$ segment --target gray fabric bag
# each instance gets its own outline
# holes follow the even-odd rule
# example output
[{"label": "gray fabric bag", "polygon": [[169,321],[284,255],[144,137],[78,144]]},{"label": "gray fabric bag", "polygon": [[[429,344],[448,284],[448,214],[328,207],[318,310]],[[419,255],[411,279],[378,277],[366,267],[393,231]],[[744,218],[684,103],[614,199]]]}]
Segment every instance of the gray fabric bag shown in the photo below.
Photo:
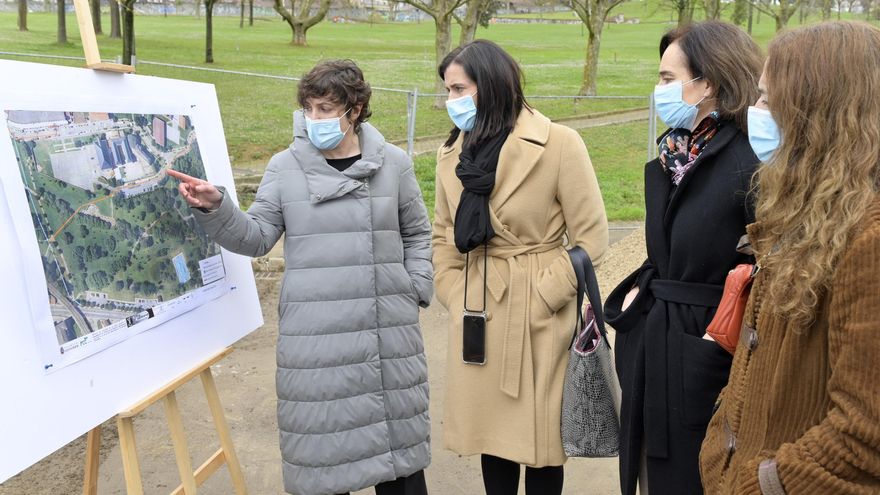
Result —
[{"label": "gray fabric bag", "polygon": [[[561,434],[564,451],[568,457],[613,457],[618,455],[619,441],[619,415],[621,394],[610,346],[602,317],[602,308],[597,279],[588,255],[583,249],[576,247],[568,251],[578,280],[577,309],[577,320],[570,348],[570,357],[566,372],[563,394]],[[585,311],[581,312],[585,292],[589,302]]]}]

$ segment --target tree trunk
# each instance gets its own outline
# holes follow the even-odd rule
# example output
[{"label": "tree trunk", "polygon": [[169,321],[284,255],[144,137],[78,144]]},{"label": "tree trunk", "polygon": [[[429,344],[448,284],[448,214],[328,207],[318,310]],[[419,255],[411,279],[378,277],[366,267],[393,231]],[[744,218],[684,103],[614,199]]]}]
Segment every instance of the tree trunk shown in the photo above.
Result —
[{"label": "tree trunk", "polygon": [[92,20],[96,34],[103,34],[101,22],[101,0],[90,0],[90,8],[91,12]]},{"label": "tree trunk", "polygon": [[200,18],[201,2],[201,0],[195,0],[195,14],[197,18]]},{"label": "tree trunk", "polygon": [[239,28],[243,28],[244,24],[245,12],[245,4],[244,0],[240,0],[240,23]]},{"label": "tree trunk", "polygon": [[249,20],[249,26],[253,26],[253,0],[248,0]]},{"label": "tree trunk", "polygon": [[787,19],[785,19],[782,15],[776,14],[775,19],[776,32],[778,32],[785,28],[787,23]]},{"label": "tree trunk", "polygon": [[592,30],[588,30],[587,37],[586,54],[584,66],[582,86],[579,92],[580,95],[591,96],[595,96],[597,92],[597,86],[596,88],[598,69],[598,64],[601,36],[604,20],[599,20],[599,22],[593,22]]},{"label": "tree trunk", "polygon": [[205,63],[214,63],[213,54],[213,43],[212,28],[213,8],[215,0],[206,0],[205,4],[206,12],[206,42]]},{"label": "tree trunk", "polygon": [[[451,14],[444,16],[438,16],[435,20],[436,35],[435,36],[435,67],[439,67],[446,55],[450,52],[451,44],[451,26],[452,18]],[[435,93],[440,94],[445,93],[445,87],[443,81],[438,78],[435,84]],[[439,96],[435,98],[434,107],[439,109],[445,107],[445,97]]]},{"label": "tree trunk", "polygon": [[479,23],[480,13],[483,7],[484,0],[469,0],[467,3],[467,7],[465,15],[461,20],[460,24],[461,30],[459,44],[461,46],[469,42],[474,40]]},{"label": "tree trunk", "polygon": [[307,46],[307,30],[301,22],[298,22],[291,24],[293,31],[293,35],[292,39],[291,44],[297,46]]},{"label": "tree trunk", "polygon": [[748,16],[748,10],[750,3],[746,0],[735,0],[734,5],[734,9],[731,18],[731,22],[741,27],[746,21]]},{"label": "tree trunk", "polygon": [[704,0],[704,5],[706,20],[716,20],[720,19],[721,7],[719,0]]},{"label": "tree trunk", "polygon": [[65,0],[57,0],[57,43],[61,44],[65,44],[68,42],[66,30],[66,23]]},{"label": "tree trunk", "polygon": [[749,3],[748,16],[748,27],[747,31],[750,36],[752,34],[754,15],[754,10],[753,5],[750,1]]},{"label": "tree trunk", "polygon": [[114,38],[116,39],[121,38],[120,19],[120,7],[116,0],[109,0],[110,12],[111,29],[110,38]]},{"label": "tree trunk", "polygon": [[134,0],[127,0],[120,5],[123,7],[122,13],[123,29],[123,53],[122,60],[124,65],[131,65],[133,55],[135,55],[135,50],[134,17],[133,4]]},{"label": "tree trunk", "polygon": [[27,24],[27,19],[28,9],[27,0],[18,0],[18,27],[19,31],[28,31]]}]

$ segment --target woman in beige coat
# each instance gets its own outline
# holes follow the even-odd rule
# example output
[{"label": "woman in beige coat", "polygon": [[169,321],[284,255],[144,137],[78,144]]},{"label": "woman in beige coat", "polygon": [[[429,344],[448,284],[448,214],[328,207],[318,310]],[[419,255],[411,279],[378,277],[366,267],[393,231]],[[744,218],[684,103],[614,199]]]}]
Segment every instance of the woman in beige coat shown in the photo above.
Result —
[{"label": "woman in beige coat", "polygon": [[[483,481],[488,495],[516,494],[521,464],[526,465],[526,493],[551,495],[562,493],[564,455],[560,431],[562,392],[570,342],[576,318],[576,278],[565,248],[580,245],[595,261],[607,249],[607,223],[602,197],[584,144],[577,132],[551,122],[524,102],[520,68],[508,54],[491,42],[478,40],[456,49],[447,56],[438,71],[450,93],[447,108],[456,127],[438,154],[436,174],[436,206],[433,236],[436,295],[450,313],[449,343],[444,421],[444,445],[462,455],[482,454]],[[467,309],[477,314],[485,310],[484,341],[471,323],[463,330],[466,283]],[[463,350],[463,339],[472,339]]]}]

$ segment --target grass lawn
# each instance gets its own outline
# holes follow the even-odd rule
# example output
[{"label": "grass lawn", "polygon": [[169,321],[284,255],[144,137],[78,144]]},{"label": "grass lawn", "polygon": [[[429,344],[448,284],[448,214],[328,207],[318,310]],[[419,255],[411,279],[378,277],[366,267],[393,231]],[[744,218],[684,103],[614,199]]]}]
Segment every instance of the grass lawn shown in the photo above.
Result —
[{"label": "grass lawn", "polygon": [[[214,64],[204,64],[204,18],[181,16],[137,16],[136,27],[139,60],[299,77],[322,58],[352,58],[360,65],[374,88],[418,89],[422,93],[431,93],[436,79],[433,48],[434,30],[433,22],[367,24],[322,22],[308,32],[310,47],[290,46],[291,31],[279,18],[256,19],[253,27],[238,28],[238,17],[214,17]],[[218,94],[229,153],[234,167],[261,172],[269,156],[288,145],[291,138],[291,114],[297,107],[295,82],[140,64],[138,74],[214,83]],[[525,73],[527,95],[575,95],[580,88],[586,39],[581,25],[493,24],[478,31],[477,36],[497,41],[519,61]],[[658,7],[659,0],[631,1],[612,11],[640,19],[640,24],[606,24],[600,54],[598,91],[600,95],[646,97],[655,85],[658,58],[657,43],[663,32],[673,26],[669,10]],[[647,125],[643,123],[599,128],[584,132],[601,183],[611,220],[642,218],[641,167],[645,157]],[[16,14],[0,12],[0,51],[73,56],[83,56],[74,14],[67,19],[70,44],[55,44],[56,16],[52,13],[31,13],[28,17],[29,32],[15,30]],[[406,139],[406,94],[374,90],[371,121],[391,142]],[[531,103],[545,115],[555,118],[646,106],[647,99],[590,101],[531,99]],[[450,124],[445,111],[432,108],[432,98],[421,98],[417,114],[417,137],[447,133]],[[426,198],[433,204],[433,156],[417,158],[416,165]],[[775,26],[767,15],[756,18],[753,35],[763,47],[772,36]],[[121,41],[98,36],[104,58],[112,58],[121,52]],[[5,58],[77,66],[83,62],[0,56]],[[560,12],[542,14],[554,18],[572,18],[571,13]],[[109,18],[105,11],[104,26],[109,30]],[[799,24],[795,15],[791,25]]]}]

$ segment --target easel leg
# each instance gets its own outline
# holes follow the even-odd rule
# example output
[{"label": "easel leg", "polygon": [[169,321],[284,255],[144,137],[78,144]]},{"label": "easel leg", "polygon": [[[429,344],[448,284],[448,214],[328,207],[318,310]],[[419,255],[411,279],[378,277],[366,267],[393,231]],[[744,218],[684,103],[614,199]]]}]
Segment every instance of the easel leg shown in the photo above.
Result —
[{"label": "easel leg", "polygon": [[208,402],[219,437],[222,450],[229,470],[236,495],[247,495],[247,490],[239,461],[235,452],[230,432],[219,397],[210,367],[208,367],[200,374]]},{"label": "easel leg", "polygon": [[127,495],[143,495],[143,489],[141,475],[136,451],[133,419],[130,417],[117,417],[117,422],[119,433],[120,448],[123,461],[123,469],[125,474]]},{"label": "easel leg", "polygon": [[99,464],[99,457],[101,442],[102,426],[98,425],[87,434],[86,462],[83,493],[85,495],[97,495],[98,476]]},{"label": "easel leg", "polygon": [[197,487],[193,472],[181,416],[176,397],[176,393],[172,391],[167,395],[163,399],[172,440],[175,450],[175,455],[183,488],[186,495],[195,495],[197,492]]}]

